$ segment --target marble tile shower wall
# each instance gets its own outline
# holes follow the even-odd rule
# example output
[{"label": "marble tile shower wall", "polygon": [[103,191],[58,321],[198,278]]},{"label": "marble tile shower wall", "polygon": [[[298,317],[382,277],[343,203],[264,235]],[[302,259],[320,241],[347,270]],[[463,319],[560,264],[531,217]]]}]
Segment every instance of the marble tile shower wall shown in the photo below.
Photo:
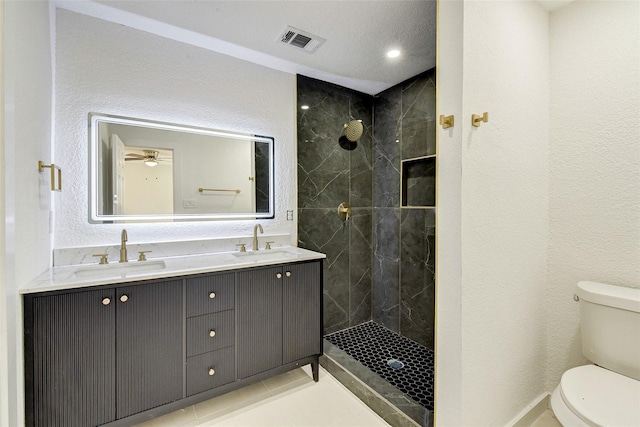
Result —
[{"label": "marble tile shower wall", "polygon": [[375,130],[374,135],[374,194],[373,198],[374,244],[374,257],[372,319],[377,322],[433,350],[434,331],[435,289],[435,209],[401,209],[400,181],[401,177],[401,161],[436,154],[435,79],[435,70],[431,70],[377,95],[374,101]]},{"label": "marble tile shower wall", "polygon": [[[325,334],[356,325],[371,319],[428,347],[433,348],[435,228],[435,212],[431,209],[400,209],[400,180],[401,160],[435,154],[435,90],[434,73],[430,71],[392,88],[374,97],[303,76],[298,77],[298,106],[308,105],[310,109],[298,111],[298,232],[301,247],[326,253],[324,298]],[[343,124],[354,119],[363,120],[365,133],[352,151],[342,148],[338,142],[343,130]],[[347,223],[339,219],[336,209],[341,202],[349,202],[353,209],[353,216]]]},{"label": "marble tile shower wall", "polygon": [[[301,247],[322,252],[327,255],[324,270],[324,332],[329,333],[371,320],[372,262],[372,178],[373,174],[372,119],[373,97],[324,82],[298,75],[298,107],[308,104],[309,110],[298,110],[298,239]],[[343,125],[352,120],[363,120],[364,132],[354,149],[344,149],[338,142],[343,133]],[[353,210],[351,218],[345,222],[338,217],[338,205],[343,202],[349,203]]]}]

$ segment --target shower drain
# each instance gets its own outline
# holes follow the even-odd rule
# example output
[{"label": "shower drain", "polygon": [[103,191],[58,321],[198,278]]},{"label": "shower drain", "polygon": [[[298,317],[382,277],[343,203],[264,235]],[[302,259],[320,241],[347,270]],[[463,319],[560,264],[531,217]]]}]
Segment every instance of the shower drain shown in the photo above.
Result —
[{"label": "shower drain", "polygon": [[387,361],[387,365],[394,369],[400,369],[404,367],[404,363],[398,360],[394,359],[390,359]]}]

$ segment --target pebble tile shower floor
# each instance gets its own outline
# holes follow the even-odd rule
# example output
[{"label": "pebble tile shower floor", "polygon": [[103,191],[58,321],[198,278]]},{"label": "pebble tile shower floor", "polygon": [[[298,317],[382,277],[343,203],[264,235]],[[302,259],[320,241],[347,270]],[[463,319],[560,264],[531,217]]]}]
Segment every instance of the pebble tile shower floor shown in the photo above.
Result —
[{"label": "pebble tile shower floor", "polygon": [[434,375],[434,356],[433,351],[374,322],[369,322],[327,335],[325,338],[384,379],[392,385],[421,404],[429,411],[433,411],[434,405],[433,379]]}]

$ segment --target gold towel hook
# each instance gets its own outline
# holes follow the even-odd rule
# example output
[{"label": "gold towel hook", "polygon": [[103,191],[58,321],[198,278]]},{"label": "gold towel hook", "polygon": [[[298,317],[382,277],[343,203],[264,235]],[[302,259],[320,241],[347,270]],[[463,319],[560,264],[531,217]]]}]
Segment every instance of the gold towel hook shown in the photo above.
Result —
[{"label": "gold towel hook", "polygon": [[487,123],[488,121],[488,112],[484,112],[482,116],[475,114],[472,115],[472,126],[476,127],[480,127],[481,123],[483,122]]},{"label": "gold towel hook", "polygon": [[440,115],[439,120],[439,124],[444,128],[442,129],[447,129],[454,126],[454,115],[444,116],[445,115]]}]

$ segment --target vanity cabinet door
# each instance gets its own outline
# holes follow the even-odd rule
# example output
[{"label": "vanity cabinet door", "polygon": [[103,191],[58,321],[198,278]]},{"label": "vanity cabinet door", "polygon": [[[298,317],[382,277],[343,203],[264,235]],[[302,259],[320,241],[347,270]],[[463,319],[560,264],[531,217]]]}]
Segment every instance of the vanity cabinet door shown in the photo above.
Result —
[{"label": "vanity cabinet door", "polygon": [[237,272],[237,336],[238,378],[243,379],[282,365],[282,267],[261,268]]},{"label": "vanity cabinet door", "polygon": [[269,268],[258,268],[237,273],[238,378],[241,379],[311,356],[322,354],[321,320],[322,282],[321,262],[314,262],[290,264]]},{"label": "vanity cabinet door", "polygon": [[116,355],[117,403],[117,415],[118,419],[183,398],[183,326],[182,279],[141,285],[136,285],[116,288],[116,335],[117,351]]},{"label": "vanity cabinet door", "polygon": [[116,419],[115,393],[115,346],[114,335],[116,306],[113,289],[101,290],[32,297],[25,298],[26,395],[26,424],[37,426],[79,426],[100,425]]},{"label": "vanity cabinet door", "polygon": [[322,354],[321,315],[322,292],[321,285],[321,262],[313,262],[289,265],[284,268],[283,283],[283,363],[286,364],[313,355]]}]

